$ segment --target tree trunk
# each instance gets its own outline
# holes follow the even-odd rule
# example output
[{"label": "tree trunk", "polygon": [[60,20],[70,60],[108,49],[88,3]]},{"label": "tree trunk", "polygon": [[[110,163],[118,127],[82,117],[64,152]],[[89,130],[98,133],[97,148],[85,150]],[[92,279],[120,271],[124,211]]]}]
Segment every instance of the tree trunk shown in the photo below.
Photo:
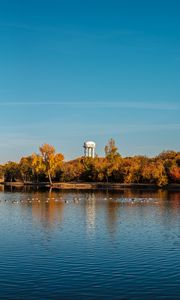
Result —
[{"label": "tree trunk", "polygon": [[106,174],[106,181],[108,184],[108,176]]},{"label": "tree trunk", "polygon": [[50,184],[51,185],[52,185],[52,181],[50,173],[48,171],[48,176]]}]

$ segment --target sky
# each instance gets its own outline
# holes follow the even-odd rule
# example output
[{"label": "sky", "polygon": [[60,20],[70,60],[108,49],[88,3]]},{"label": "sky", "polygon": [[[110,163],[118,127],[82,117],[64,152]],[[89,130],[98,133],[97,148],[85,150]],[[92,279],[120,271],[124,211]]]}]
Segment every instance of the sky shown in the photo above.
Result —
[{"label": "sky", "polygon": [[114,138],[121,154],[125,156],[134,155],[142,155],[153,156],[164,150],[180,150],[180,1],[155,0],[125,0],[112,1],[100,0],[83,1],[75,0],[33,0],[29,1],[19,0],[0,0],[0,164],[9,160],[17,161],[22,157],[38,151],[39,146],[45,143],[53,144],[57,151],[64,154],[67,161],[83,154],[83,141],[92,139],[97,145],[96,153],[104,156],[104,146],[110,138]]}]

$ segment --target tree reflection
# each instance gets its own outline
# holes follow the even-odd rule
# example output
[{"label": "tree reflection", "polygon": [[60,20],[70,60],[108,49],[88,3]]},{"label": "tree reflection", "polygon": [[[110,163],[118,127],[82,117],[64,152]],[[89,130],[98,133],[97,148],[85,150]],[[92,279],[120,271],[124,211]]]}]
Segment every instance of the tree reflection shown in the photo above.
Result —
[{"label": "tree reflection", "polygon": [[4,192],[4,185],[0,185],[0,192]]},{"label": "tree reflection", "polygon": [[107,205],[107,211],[106,209],[107,215],[106,213],[107,219],[107,223],[109,231],[110,234],[114,235],[116,231],[117,227],[117,221],[119,224],[119,214],[120,204],[118,203],[113,199],[114,200],[108,200]]},{"label": "tree reflection", "polygon": [[91,231],[91,233],[95,231],[96,221],[96,198],[94,193],[89,193],[91,194],[88,194],[85,200],[85,205],[86,219],[87,229],[90,234]]},{"label": "tree reflection", "polygon": [[[115,237],[120,227],[127,218],[130,224],[134,223],[135,214],[137,218],[144,220],[151,214],[154,222],[158,227],[160,222],[167,230],[171,230],[172,227],[180,214],[180,195],[179,191],[169,191],[162,189],[155,190],[133,189],[123,189],[119,191],[62,191],[52,189],[48,191],[42,189],[26,187],[25,189],[21,187],[5,187],[0,184],[0,191],[5,193],[8,191],[6,199],[6,203],[12,203],[12,199],[16,199],[19,204],[13,207],[20,207],[21,211],[26,213],[31,212],[32,214],[33,225],[40,226],[48,232],[50,232],[59,226],[67,226],[67,221],[70,226],[76,226],[79,231],[79,223],[81,219],[85,224],[85,229],[89,235],[93,235],[97,232],[107,229],[110,235]],[[72,216],[74,219],[74,225],[72,225],[71,220]],[[13,197],[10,197],[10,193],[12,190]],[[68,208],[65,210],[65,205]]]},{"label": "tree reflection", "polygon": [[56,193],[50,192],[52,193],[46,194],[48,193],[42,194],[44,193],[37,193],[33,195],[34,200],[32,202],[32,215],[34,220],[40,222],[43,227],[47,228],[51,228],[58,223],[60,223],[63,221],[64,203],[64,202],[60,200],[60,196],[58,198]]}]

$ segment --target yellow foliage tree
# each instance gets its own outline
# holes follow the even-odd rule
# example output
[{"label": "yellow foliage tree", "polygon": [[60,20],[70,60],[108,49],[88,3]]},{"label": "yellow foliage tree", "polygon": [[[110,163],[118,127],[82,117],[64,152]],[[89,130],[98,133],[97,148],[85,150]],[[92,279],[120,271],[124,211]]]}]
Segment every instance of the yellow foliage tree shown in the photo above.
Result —
[{"label": "yellow foliage tree", "polygon": [[55,148],[51,145],[47,144],[43,144],[39,149],[41,154],[42,164],[45,171],[45,173],[49,179],[50,184],[52,185],[52,176],[54,176],[56,172],[56,170],[60,168],[64,159],[64,157],[62,153],[55,154]]},{"label": "yellow foliage tree", "polygon": [[35,174],[37,179],[38,179],[38,175],[43,173],[44,171],[45,173],[45,166],[43,162],[43,158],[39,155],[35,154],[32,154],[32,171],[34,176]]}]

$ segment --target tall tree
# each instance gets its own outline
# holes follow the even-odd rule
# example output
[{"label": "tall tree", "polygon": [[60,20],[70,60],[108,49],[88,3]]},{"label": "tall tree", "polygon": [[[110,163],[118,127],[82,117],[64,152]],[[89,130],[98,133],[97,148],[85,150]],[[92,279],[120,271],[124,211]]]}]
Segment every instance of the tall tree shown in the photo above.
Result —
[{"label": "tall tree", "polygon": [[42,156],[41,156],[37,154],[32,154],[32,166],[31,164],[32,169],[32,173],[34,178],[36,178],[37,183],[39,180],[39,176],[40,174],[44,174],[46,170],[45,165],[43,161],[43,160]]},{"label": "tall tree", "polygon": [[121,156],[118,151],[118,148],[116,147],[115,140],[111,138],[108,142],[106,146],[105,147],[105,154],[106,158],[104,166],[104,175],[106,179],[107,183],[110,179],[110,181],[114,181],[113,180],[117,171],[119,167],[119,165],[121,161]]},{"label": "tall tree", "polygon": [[118,152],[118,148],[116,147],[115,140],[111,138],[108,142],[106,146],[105,147],[105,154],[107,158],[112,159],[116,156],[120,156],[120,154]]},{"label": "tall tree", "polygon": [[39,149],[41,154],[42,160],[45,170],[45,172],[49,179],[50,184],[52,185],[52,176],[54,176],[57,168],[58,170],[62,164],[64,157],[61,153],[55,154],[55,148],[51,145],[47,144],[43,144]]}]

